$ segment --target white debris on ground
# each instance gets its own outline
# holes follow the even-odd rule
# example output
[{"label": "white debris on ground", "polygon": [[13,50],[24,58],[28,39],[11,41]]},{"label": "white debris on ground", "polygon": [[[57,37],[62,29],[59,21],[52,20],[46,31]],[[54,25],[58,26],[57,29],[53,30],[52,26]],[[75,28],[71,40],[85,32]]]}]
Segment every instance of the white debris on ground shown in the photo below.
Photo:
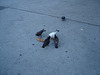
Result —
[{"label": "white debris on ground", "polygon": [[82,28],[81,30],[83,30]]}]

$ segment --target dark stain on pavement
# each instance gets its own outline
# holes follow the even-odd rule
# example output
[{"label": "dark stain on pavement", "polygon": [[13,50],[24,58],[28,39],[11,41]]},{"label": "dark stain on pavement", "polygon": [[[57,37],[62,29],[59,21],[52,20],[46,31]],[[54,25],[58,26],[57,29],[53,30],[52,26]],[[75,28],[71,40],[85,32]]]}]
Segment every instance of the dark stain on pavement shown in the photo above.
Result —
[{"label": "dark stain on pavement", "polygon": [[18,75],[21,75],[19,72]]},{"label": "dark stain on pavement", "polygon": [[93,39],[96,40],[96,38]]},{"label": "dark stain on pavement", "polygon": [[69,57],[70,56],[66,57],[69,58]]}]

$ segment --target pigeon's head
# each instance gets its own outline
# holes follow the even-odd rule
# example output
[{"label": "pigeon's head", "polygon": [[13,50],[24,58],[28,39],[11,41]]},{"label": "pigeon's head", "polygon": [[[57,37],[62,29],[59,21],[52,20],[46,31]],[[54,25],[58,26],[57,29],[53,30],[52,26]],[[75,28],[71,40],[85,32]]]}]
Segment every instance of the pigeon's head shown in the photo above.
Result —
[{"label": "pigeon's head", "polygon": [[47,31],[43,29],[43,32]]},{"label": "pigeon's head", "polygon": [[57,32],[60,32],[58,31],[60,30],[56,29]]}]

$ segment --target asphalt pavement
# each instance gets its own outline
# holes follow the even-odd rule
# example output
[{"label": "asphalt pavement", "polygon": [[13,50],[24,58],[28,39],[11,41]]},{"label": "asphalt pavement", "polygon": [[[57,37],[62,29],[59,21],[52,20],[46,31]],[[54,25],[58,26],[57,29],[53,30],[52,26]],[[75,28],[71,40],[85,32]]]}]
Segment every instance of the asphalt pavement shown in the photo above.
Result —
[{"label": "asphalt pavement", "polygon": [[[0,75],[100,75],[100,0],[41,0],[0,0]],[[44,29],[47,31],[43,33],[42,38],[42,39],[46,39],[49,34],[57,29],[60,32],[57,32],[57,36],[59,37],[59,41],[58,48],[55,48],[53,40],[51,38],[49,46],[42,48],[43,43],[36,40],[36,38],[39,38],[35,35],[40,29]],[[63,21],[62,22],[61,17],[65,15],[66,19],[67,20]]]}]

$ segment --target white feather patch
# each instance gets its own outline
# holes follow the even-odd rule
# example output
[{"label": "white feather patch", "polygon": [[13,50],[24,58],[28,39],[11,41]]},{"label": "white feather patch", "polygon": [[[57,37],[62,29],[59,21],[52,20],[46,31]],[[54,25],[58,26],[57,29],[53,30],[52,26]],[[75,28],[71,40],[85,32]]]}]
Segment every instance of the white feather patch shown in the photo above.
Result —
[{"label": "white feather patch", "polygon": [[53,32],[48,35],[52,38],[54,38],[56,34],[56,33],[57,32]]}]

